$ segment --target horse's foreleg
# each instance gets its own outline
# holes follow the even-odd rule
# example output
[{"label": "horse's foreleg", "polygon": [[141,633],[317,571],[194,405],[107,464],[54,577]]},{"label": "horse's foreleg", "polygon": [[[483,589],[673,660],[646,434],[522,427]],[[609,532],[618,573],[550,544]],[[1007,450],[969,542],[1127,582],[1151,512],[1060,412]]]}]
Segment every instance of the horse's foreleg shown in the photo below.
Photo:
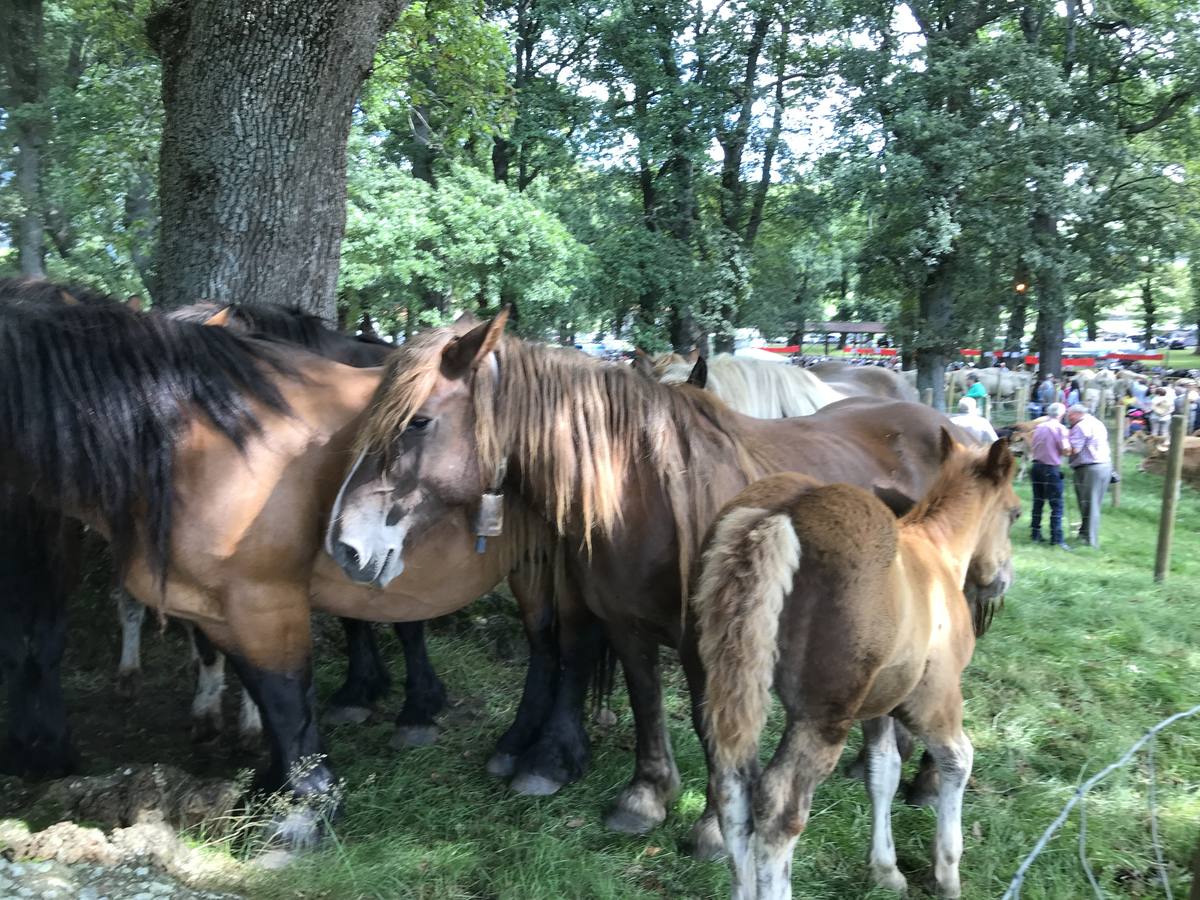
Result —
[{"label": "horse's foreleg", "polygon": [[78,760],[71,744],[61,683],[61,666],[66,640],[66,598],[75,585],[83,535],[78,526],[39,512],[23,502],[0,508],[0,628],[0,674],[8,694],[7,734],[0,752],[0,771],[50,778],[73,772]]},{"label": "horse's foreleg", "polygon": [[132,697],[136,692],[137,682],[141,673],[141,660],[140,656],[141,636],[146,611],[144,606],[129,595],[122,587],[113,588],[112,597],[116,602],[119,622],[121,630],[121,653],[118,668],[116,690],[119,696]]},{"label": "horse's foreleg", "polygon": [[633,633],[609,629],[608,636],[621,660],[635,721],[637,760],[633,779],[622,791],[605,821],[606,826],[612,830],[628,833],[645,833],[665,821],[668,809],[678,792],[680,781],[673,757],[666,725],[661,688],[658,644],[652,640]]},{"label": "horse's foreleg", "polygon": [[191,730],[193,741],[206,742],[217,738],[223,729],[222,698],[225,685],[225,656],[212,643],[200,629],[192,625],[187,627],[197,668],[196,687],[191,708],[192,725]]},{"label": "horse's foreleg", "polygon": [[903,892],[907,887],[907,882],[897,867],[897,860],[891,824],[891,805],[900,781],[901,755],[897,746],[894,720],[888,715],[863,722],[864,743],[867,759],[867,788],[872,808],[871,846],[869,858],[871,877],[875,884],[888,889]]},{"label": "horse's foreleg", "polygon": [[435,718],[446,704],[446,692],[429,659],[424,637],[425,622],[396,623],[394,628],[404,651],[406,671],[406,684],[405,701],[396,721],[396,729],[390,744],[394,748],[426,746],[437,741],[437,729]]},{"label": "horse's foreleg", "polygon": [[345,634],[348,665],[346,680],[331,697],[324,719],[326,724],[360,724],[370,717],[373,705],[389,693],[391,682],[391,676],[379,650],[372,623],[344,618],[340,620]]},{"label": "horse's foreleg", "polygon": [[522,696],[513,722],[499,740],[486,768],[489,774],[503,778],[512,777],[516,771],[520,756],[536,741],[543,724],[549,716],[558,684],[559,655],[555,642],[554,611],[552,598],[525,572],[519,570],[510,576],[509,583],[518,604],[529,647],[529,657]]},{"label": "horse's foreleg", "polygon": [[599,621],[578,601],[569,583],[563,583],[554,601],[558,606],[557,640],[556,671],[549,686],[544,677],[538,682],[539,672],[531,672],[526,682],[527,690],[549,693],[552,686],[551,706],[534,743],[520,756],[511,788],[518,793],[532,795],[549,795],[583,776],[590,758],[590,742],[584,723],[584,711],[589,680],[598,663],[605,659],[604,631]]},{"label": "horse's foreleg", "polygon": [[310,846],[320,839],[323,827],[337,813],[338,801],[334,788],[336,779],[325,758],[317,726],[315,689],[313,685],[311,663],[306,661],[291,671],[273,672],[254,665],[242,657],[230,653],[229,658],[243,684],[260,710],[268,739],[271,763],[259,775],[257,783],[261,790],[285,793],[295,805],[285,813],[280,813],[271,826],[271,839],[291,848]]}]

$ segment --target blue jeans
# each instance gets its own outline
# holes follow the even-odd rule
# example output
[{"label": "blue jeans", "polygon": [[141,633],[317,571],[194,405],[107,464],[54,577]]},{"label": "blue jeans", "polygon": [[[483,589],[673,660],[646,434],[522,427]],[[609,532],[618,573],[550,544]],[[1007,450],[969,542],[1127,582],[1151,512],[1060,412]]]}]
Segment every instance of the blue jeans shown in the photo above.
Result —
[{"label": "blue jeans", "polygon": [[1033,501],[1031,515],[1031,534],[1034,540],[1041,539],[1041,525],[1043,502],[1048,503],[1050,508],[1050,541],[1055,545],[1063,543],[1063,475],[1060,467],[1034,461],[1032,468]]}]

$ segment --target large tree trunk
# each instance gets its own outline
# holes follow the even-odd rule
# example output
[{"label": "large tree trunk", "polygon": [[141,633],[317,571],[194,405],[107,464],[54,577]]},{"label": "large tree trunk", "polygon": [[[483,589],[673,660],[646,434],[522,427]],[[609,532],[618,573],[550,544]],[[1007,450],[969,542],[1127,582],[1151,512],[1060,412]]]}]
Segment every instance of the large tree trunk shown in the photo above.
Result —
[{"label": "large tree trunk", "polygon": [[1061,276],[1056,263],[1056,254],[1059,238],[1057,220],[1051,213],[1042,211],[1034,214],[1032,228],[1035,242],[1042,250],[1042,261],[1035,275],[1039,315],[1037,331],[1037,351],[1039,355],[1039,378],[1062,374],[1062,348],[1066,315],[1066,297]]},{"label": "large tree trunk", "polygon": [[161,300],[167,308],[209,298],[220,302],[244,300],[295,305],[335,322],[335,294],[346,205],[346,146],[353,107],[381,36],[408,3],[401,0],[168,0],[148,20],[148,34],[163,63],[164,128],[160,156],[161,236],[159,274]]},{"label": "large tree trunk", "polygon": [[0,100],[5,106],[17,151],[14,180],[22,211],[13,225],[13,237],[17,250],[19,267],[23,276],[44,277],[45,232],[44,212],[41,190],[42,151],[48,129],[44,101],[45,87],[41,62],[44,34],[43,0],[0,0],[0,50],[9,90]]},{"label": "large tree trunk", "polygon": [[943,257],[926,278],[919,297],[919,338],[916,351],[917,389],[923,395],[926,388],[932,389],[932,406],[936,409],[945,409],[945,375],[948,357],[946,340],[951,333],[951,321],[953,309],[953,257]]}]

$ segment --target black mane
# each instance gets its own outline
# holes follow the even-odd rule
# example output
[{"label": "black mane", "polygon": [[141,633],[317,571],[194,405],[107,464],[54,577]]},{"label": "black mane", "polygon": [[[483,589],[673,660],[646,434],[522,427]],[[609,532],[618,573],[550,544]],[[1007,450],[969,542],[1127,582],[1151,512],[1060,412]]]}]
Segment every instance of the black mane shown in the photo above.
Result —
[{"label": "black mane", "polygon": [[110,304],[117,302],[108,295],[85,286],[76,284],[62,284],[44,279],[21,277],[0,278],[0,303],[7,304],[29,303],[46,304],[57,306],[68,306],[77,304],[91,306]]},{"label": "black mane", "polygon": [[[294,307],[282,307],[274,305],[236,304],[231,307],[231,327],[254,337],[302,346],[325,358],[356,367],[370,367],[381,365],[394,346],[377,338],[362,336],[349,336],[329,328],[321,318]],[[203,323],[224,308],[218,304],[203,302],[172,312],[170,317],[178,320]]]},{"label": "black mane", "polygon": [[260,431],[251,403],[287,413],[287,405],[271,375],[298,376],[270,344],[251,342],[223,328],[206,328],[153,315],[139,315],[119,305],[71,305],[11,302],[8,293],[0,293],[0,473],[45,504],[72,512],[98,515],[110,532],[115,558],[123,569],[140,521],[151,567],[164,580],[170,545],[175,444],[190,421],[202,415],[238,447]]}]

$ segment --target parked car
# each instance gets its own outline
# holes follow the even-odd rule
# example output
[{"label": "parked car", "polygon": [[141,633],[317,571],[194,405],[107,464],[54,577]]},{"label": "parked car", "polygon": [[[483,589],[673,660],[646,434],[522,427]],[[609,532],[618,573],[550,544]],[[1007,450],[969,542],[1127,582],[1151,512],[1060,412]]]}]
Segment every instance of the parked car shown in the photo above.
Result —
[{"label": "parked car", "polygon": [[1196,346],[1197,342],[1197,329],[1194,328],[1190,329],[1182,329],[1171,332],[1168,338],[1168,348],[1174,350],[1181,350]]}]

